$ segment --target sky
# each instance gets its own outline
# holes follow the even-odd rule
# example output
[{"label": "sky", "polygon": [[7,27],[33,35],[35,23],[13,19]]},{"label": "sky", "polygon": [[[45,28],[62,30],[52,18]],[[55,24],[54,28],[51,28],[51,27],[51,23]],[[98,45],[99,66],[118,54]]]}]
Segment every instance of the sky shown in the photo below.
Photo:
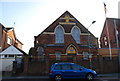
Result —
[{"label": "sky", "polygon": [[[15,33],[17,38],[24,44],[23,47],[23,52],[24,50],[27,54],[31,47],[34,47],[34,36],[36,36],[38,35],[52,23],[67,10],[68,11],[83,25],[87,28],[89,27],[89,30],[94,36],[99,38],[101,34],[105,20],[105,19],[107,17],[110,18],[118,18],[118,4],[120,0],[0,0],[0,23],[6,27],[14,27]],[[106,4],[107,12],[106,17],[105,17],[105,14],[103,2],[104,3]],[[96,21],[97,22],[91,25],[92,21]],[[15,21],[15,25],[14,23]]]}]

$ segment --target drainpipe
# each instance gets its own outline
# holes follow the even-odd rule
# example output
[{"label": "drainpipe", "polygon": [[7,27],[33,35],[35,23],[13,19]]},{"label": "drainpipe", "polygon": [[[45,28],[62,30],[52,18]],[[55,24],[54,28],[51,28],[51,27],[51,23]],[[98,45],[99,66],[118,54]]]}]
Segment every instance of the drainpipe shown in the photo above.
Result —
[{"label": "drainpipe", "polygon": [[119,42],[117,29],[116,22],[115,18],[114,20],[114,24],[115,32],[116,41],[116,45],[118,50],[118,70],[120,73],[120,53]]}]

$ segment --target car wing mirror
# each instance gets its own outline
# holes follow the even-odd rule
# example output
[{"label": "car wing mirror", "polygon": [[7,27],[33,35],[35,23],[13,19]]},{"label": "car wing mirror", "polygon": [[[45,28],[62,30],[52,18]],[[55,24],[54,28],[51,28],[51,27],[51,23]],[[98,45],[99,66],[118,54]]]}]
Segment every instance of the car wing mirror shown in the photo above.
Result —
[{"label": "car wing mirror", "polygon": [[80,68],[80,71],[84,70],[82,69],[84,68]]}]

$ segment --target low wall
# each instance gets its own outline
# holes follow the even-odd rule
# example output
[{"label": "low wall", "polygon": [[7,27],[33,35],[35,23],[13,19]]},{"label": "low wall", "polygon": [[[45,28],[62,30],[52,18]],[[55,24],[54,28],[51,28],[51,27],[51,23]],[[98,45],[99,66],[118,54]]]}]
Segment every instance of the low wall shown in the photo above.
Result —
[{"label": "low wall", "polygon": [[[59,62],[70,62],[68,61],[56,61],[56,59],[52,59],[52,61],[47,58],[48,59],[40,60],[32,60],[32,58],[26,57],[24,59],[24,74],[29,75],[48,75],[51,67],[54,63]],[[111,60],[107,60],[102,57],[103,56],[97,56],[96,58],[92,59],[91,63],[92,65],[92,69],[96,71],[98,73],[117,73],[118,71],[118,63],[117,56],[115,59]],[[72,62],[75,63],[76,63],[84,67],[89,68],[90,68],[90,61],[88,60],[76,60]]]},{"label": "low wall", "polygon": [[103,73],[118,73],[119,72],[118,69],[119,71],[118,66],[118,60],[103,60],[103,65],[104,69],[103,67]]}]

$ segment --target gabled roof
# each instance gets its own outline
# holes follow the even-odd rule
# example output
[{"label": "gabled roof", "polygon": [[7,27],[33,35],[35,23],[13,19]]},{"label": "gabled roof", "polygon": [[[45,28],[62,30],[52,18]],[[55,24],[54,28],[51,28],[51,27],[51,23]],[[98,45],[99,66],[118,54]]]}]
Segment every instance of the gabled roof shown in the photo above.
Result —
[{"label": "gabled roof", "polygon": [[12,28],[8,28],[8,26],[6,29],[8,33],[11,32],[13,32],[13,34],[16,40],[16,35],[14,29],[15,28],[10,27]]},{"label": "gabled roof", "polygon": [[14,30],[14,28],[12,27],[4,27],[0,22],[0,24],[2,28],[3,29],[7,32],[11,31],[9,30]]},{"label": "gabled roof", "polygon": [[13,46],[17,48],[15,49],[18,49],[21,53],[22,51],[23,55],[29,55],[27,53],[20,49],[15,46]]},{"label": "gabled roof", "polygon": [[23,43],[17,39],[14,28],[12,27],[5,27],[0,23],[1,26],[3,30],[4,30],[9,33],[9,32],[13,31],[13,32],[15,39],[16,40],[23,45]]},{"label": "gabled roof", "polygon": [[13,55],[13,54],[18,55],[26,55],[26,53],[18,48],[12,45],[10,46],[0,53],[0,54],[4,54],[2,55],[6,54]]},{"label": "gabled roof", "polygon": [[1,26],[0,27],[3,27],[1,28],[5,30],[6,31],[7,31],[5,27],[0,23]]},{"label": "gabled roof", "polygon": [[12,27],[8,27],[6,28],[7,32],[9,32],[13,31],[14,36],[16,41],[17,41],[23,45],[23,43],[17,39],[14,28]]},{"label": "gabled roof", "polygon": [[15,40],[17,41],[23,45],[24,45],[22,42],[17,39]]},{"label": "gabled roof", "polygon": [[10,27],[5,29],[7,29],[7,31],[8,31],[14,28]]},{"label": "gabled roof", "polygon": [[[95,37],[92,33],[90,33],[91,32],[87,30],[75,17],[67,11],[65,12],[58,18],[50,25],[40,34],[39,34],[36,38],[42,34],[44,32],[54,32],[55,28],[59,25],[61,25],[64,29],[66,34],[67,33],[71,33],[71,31],[74,25],[75,26],[76,26],[80,28],[81,33],[88,33],[88,32],[92,35]],[[69,16],[69,20],[68,24],[64,24],[66,21],[65,20],[65,16],[68,15]],[[61,24],[62,22],[63,24]]]}]

